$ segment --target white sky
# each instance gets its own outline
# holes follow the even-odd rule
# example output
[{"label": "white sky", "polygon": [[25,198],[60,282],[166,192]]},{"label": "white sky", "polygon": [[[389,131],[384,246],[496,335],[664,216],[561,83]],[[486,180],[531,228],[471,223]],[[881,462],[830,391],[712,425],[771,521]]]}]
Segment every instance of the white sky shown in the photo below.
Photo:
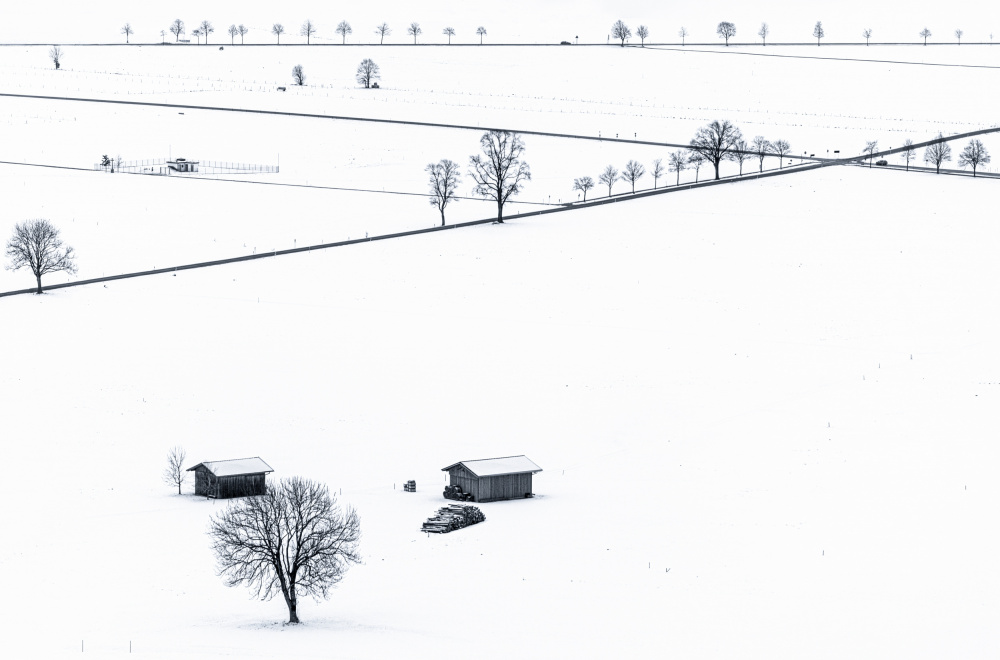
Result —
[{"label": "white sky", "polygon": [[769,24],[774,41],[810,41],[814,22],[822,20],[829,41],[859,40],[862,29],[872,27],[874,41],[915,41],[925,25],[934,33],[930,41],[953,41],[956,27],[965,31],[964,41],[989,41],[991,31],[1000,36],[1000,3],[962,2],[842,0],[802,1],[777,0],[684,2],[656,0],[635,0],[625,3],[596,0],[511,0],[501,3],[450,3],[389,0],[334,6],[326,0],[295,0],[281,3],[247,2],[243,0],[173,0],[169,3],[137,3],[132,0],[99,0],[85,3],[60,0],[56,3],[22,3],[16,19],[0,24],[0,43],[105,43],[123,40],[120,29],[127,20],[136,31],[133,41],[157,41],[173,19],[182,18],[189,31],[207,18],[217,30],[210,39],[214,43],[228,43],[227,27],[236,22],[252,28],[248,41],[271,43],[270,26],[277,21],[285,25],[287,43],[302,42],[298,34],[303,19],[310,18],[318,25],[317,43],[341,40],[333,31],[340,19],[351,23],[354,31],[348,40],[359,44],[374,39],[374,26],[385,20],[393,30],[389,42],[407,43],[405,28],[412,20],[422,24],[421,42],[443,42],[442,28],[455,27],[455,43],[477,41],[474,32],[479,24],[488,28],[487,42],[554,42],[579,36],[581,42],[605,42],[612,23],[619,18],[631,26],[647,24],[653,41],[674,40],[681,25],[688,29],[691,41],[716,42],[715,27],[722,19],[737,24],[736,41],[754,40],[762,20]]}]

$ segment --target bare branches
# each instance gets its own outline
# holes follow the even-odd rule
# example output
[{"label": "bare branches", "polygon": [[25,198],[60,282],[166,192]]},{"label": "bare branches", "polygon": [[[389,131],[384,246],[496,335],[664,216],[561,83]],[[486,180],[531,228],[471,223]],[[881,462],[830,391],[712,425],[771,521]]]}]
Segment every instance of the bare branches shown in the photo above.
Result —
[{"label": "bare branches", "polygon": [[956,29],[954,33],[958,42],[959,47],[961,44],[961,39],[964,33],[962,29]]},{"label": "bare branches", "polygon": [[181,446],[175,446],[168,452],[168,462],[163,474],[163,478],[166,483],[177,486],[179,496],[180,495],[182,485],[187,478],[187,474],[183,467],[186,457],[186,452]]},{"label": "bare branches", "polygon": [[363,85],[366,89],[370,88],[372,83],[377,79],[380,79],[380,67],[370,59],[366,57],[358,66],[356,73],[356,79],[359,84]]},{"label": "bare branches", "polygon": [[236,35],[239,34],[239,30],[235,24],[231,24],[227,30],[227,31],[231,38],[231,45],[234,45],[234,40]]},{"label": "bare branches", "polygon": [[351,506],[342,510],[325,485],[298,476],[268,486],[264,495],[240,499],[211,519],[209,533],[217,560],[218,572],[229,586],[245,585],[256,597],[266,600],[281,592],[289,611],[289,623],[298,623],[297,607],[299,595],[310,595],[316,599],[329,597],[330,590],[340,582],[350,565],[360,563],[362,558],[358,550],[361,534],[359,518]]},{"label": "bare branches", "polygon": [[592,178],[588,176],[585,176],[574,180],[573,190],[577,190],[583,193],[583,200],[585,203],[586,199],[587,191],[593,188],[595,184]]},{"label": "bare branches", "polygon": [[631,184],[633,194],[635,193],[635,182],[645,174],[645,169],[643,165],[638,162],[633,160],[629,160],[621,174],[621,179],[626,182]]},{"label": "bare branches", "polygon": [[206,38],[206,46],[208,43],[208,38],[210,33],[214,32],[214,28],[211,23],[207,20],[203,20],[199,27],[201,32]]},{"label": "bare branches", "polygon": [[442,159],[438,164],[428,164],[425,169],[430,176],[429,182],[431,193],[430,204],[435,206],[439,209],[441,216],[441,225],[445,226],[445,207],[457,196],[457,187],[460,181],[459,165],[448,159]]},{"label": "bare branches", "polygon": [[450,45],[451,41],[451,37],[455,35],[455,31],[454,28],[450,27],[445,27],[442,33],[448,37],[448,44]]},{"label": "bare branches", "polygon": [[419,24],[420,23],[412,22],[407,29],[407,34],[413,36],[414,40],[414,44],[416,44],[418,35],[422,34],[422,30]]},{"label": "bare branches", "polygon": [[702,156],[706,161],[712,163],[715,168],[715,178],[719,180],[719,166],[722,160],[727,157],[728,153],[742,137],[741,131],[727,120],[717,120],[704,127],[699,129],[695,137],[691,141],[691,149]]},{"label": "bare branches", "polygon": [[643,48],[645,39],[649,37],[649,31],[648,27],[644,25],[639,25],[636,31],[636,35],[641,39],[641,44]]},{"label": "bare branches", "polygon": [[784,140],[777,140],[771,145],[779,157],[779,169],[783,168],[784,155],[790,153],[790,146],[788,142]]},{"label": "bare branches", "polygon": [[877,141],[867,141],[864,150],[863,148],[863,153],[868,154],[869,166],[871,169],[872,159],[874,154],[878,149],[878,145]]},{"label": "bare branches", "polygon": [[686,168],[688,160],[688,154],[684,151],[679,150],[673,152],[669,155],[668,162],[669,171],[677,173],[676,185],[679,185],[679,181],[680,173]]},{"label": "bare branches", "polygon": [[717,34],[725,39],[727,47],[729,39],[735,35],[736,31],[735,25],[733,23],[726,21],[718,23],[717,30]]},{"label": "bare branches", "polygon": [[626,40],[631,37],[632,33],[630,28],[622,21],[618,20],[613,25],[611,31],[611,36],[621,41],[621,46],[624,47]]},{"label": "bare branches", "polygon": [[342,37],[342,43],[346,43],[346,36],[352,33],[353,31],[350,23],[343,19],[338,25],[335,31],[338,35],[339,33]]},{"label": "bare branches", "polygon": [[280,36],[286,31],[283,25],[279,23],[273,24],[271,32],[277,37],[277,43],[280,44]]},{"label": "bare branches", "polygon": [[49,56],[54,65],[55,69],[60,69],[63,52],[60,46],[54,45],[49,52]]},{"label": "bare branches", "polygon": [[384,37],[391,34],[391,30],[387,23],[383,21],[383,23],[376,27],[375,33],[380,35],[380,46],[384,41]]},{"label": "bare branches", "polygon": [[990,163],[990,157],[987,150],[979,139],[971,139],[969,143],[959,155],[958,163],[960,167],[972,166],[974,178],[978,166]]},{"label": "bare branches", "polygon": [[751,145],[754,154],[759,160],[759,171],[762,172],[764,159],[773,147],[769,141],[762,136],[755,136]]},{"label": "bare branches", "polygon": [[654,191],[657,187],[658,179],[662,177],[665,171],[662,163],[662,159],[657,158],[653,162],[654,167],[651,173],[654,178]]},{"label": "bare branches", "polygon": [[924,43],[925,47],[927,43],[927,38],[932,35],[932,33],[929,29],[925,27],[919,34],[924,39]]},{"label": "bare branches", "polygon": [[184,22],[180,19],[175,19],[175,21],[171,24],[169,28],[169,32],[175,36],[175,41],[179,41],[179,36],[185,32],[185,27]]},{"label": "bare branches", "polygon": [[608,196],[610,197],[612,193],[613,184],[618,180],[619,172],[614,166],[609,164],[601,174],[598,180],[599,182],[608,186]]},{"label": "bare branches", "polygon": [[13,235],[6,244],[6,256],[10,260],[5,269],[15,271],[27,265],[36,277],[37,288],[36,293],[42,294],[41,275],[53,272],[63,272],[76,273],[75,255],[72,247],[64,246],[57,229],[47,219],[35,219],[16,224]]},{"label": "bare branches", "polygon": [[130,35],[134,33],[134,31],[130,24],[131,23],[125,23],[120,32],[126,36],[126,43],[129,43],[129,39]]},{"label": "bare branches", "polygon": [[481,46],[483,41],[483,37],[487,34],[486,28],[482,26],[479,26],[476,31],[476,33],[481,39]]},{"label": "bare branches", "polygon": [[915,157],[912,139],[907,139],[903,145],[901,155],[904,160],[906,167],[907,172],[909,165],[915,158]]},{"label": "bare branches", "polygon": [[813,32],[813,36],[817,38],[817,44],[819,47],[821,38],[825,37],[825,32],[822,25],[822,21],[817,21],[814,28]]},{"label": "bare branches", "polygon": [[769,26],[766,22],[762,22],[761,26],[757,34],[761,37],[762,41],[762,45],[766,46],[766,39],[770,32]]},{"label": "bare branches", "polygon": [[245,35],[250,31],[242,23],[237,27],[237,31],[241,37],[241,46],[244,42]]},{"label": "bare branches", "polygon": [[309,45],[311,41],[311,36],[316,33],[316,27],[314,23],[310,19],[306,19],[306,20],[302,25],[300,29],[300,36],[307,36],[307,45]]},{"label": "bare branches", "polygon": [[733,150],[729,152],[727,157],[731,160],[736,161],[739,165],[739,173],[742,177],[742,171],[743,163],[751,157],[750,146],[741,137],[733,144]]},{"label": "bare branches", "polygon": [[872,35],[872,30],[873,29],[867,28],[862,32],[862,36],[866,39],[866,46],[871,44],[870,43],[870,39]]},{"label": "bare branches", "polygon": [[292,72],[293,81],[296,85],[300,86],[304,85],[304,82],[306,78],[302,65],[294,65]]},{"label": "bare branches", "polygon": [[520,159],[524,150],[524,142],[516,132],[492,130],[482,136],[480,142],[483,154],[470,157],[471,169],[469,173],[475,182],[474,193],[496,201],[498,208],[497,223],[503,223],[503,206],[510,197],[519,193],[524,182],[531,179],[530,167]]},{"label": "bare branches", "polygon": [[678,34],[682,39],[682,46],[686,45],[685,40],[689,33],[686,28],[687,27],[681,27],[678,33]]},{"label": "bare branches", "polygon": [[936,173],[940,173],[940,167],[943,162],[951,160],[951,148],[945,140],[940,132],[938,138],[939,139],[926,147],[924,155],[924,161],[935,166]]}]

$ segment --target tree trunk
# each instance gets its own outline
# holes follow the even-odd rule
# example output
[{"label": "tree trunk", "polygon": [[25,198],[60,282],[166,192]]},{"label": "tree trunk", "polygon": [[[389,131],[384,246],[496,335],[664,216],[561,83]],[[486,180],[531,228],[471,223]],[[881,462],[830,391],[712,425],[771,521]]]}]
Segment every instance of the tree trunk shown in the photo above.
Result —
[{"label": "tree trunk", "polygon": [[440,210],[441,216],[441,226],[445,226],[445,214],[443,206]]},{"label": "tree trunk", "polygon": [[300,623],[299,619],[297,615],[297,603],[293,600],[286,596],[285,598],[286,602],[289,612],[289,623]]},{"label": "tree trunk", "polygon": [[41,294],[44,292],[42,291],[41,276],[37,274],[36,275],[37,288],[36,292],[37,294]]},{"label": "tree trunk", "polygon": [[498,200],[498,214],[497,223],[503,224],[501,223],[505,222],[503,220],[502,212],[503,204],[502,202]]},{"label": "tree trunk", "polygon": [[717,162],[713,163],[715,170],[715,180],[719,180],[720,176],[719,169],[719,164],[720,163]]}]

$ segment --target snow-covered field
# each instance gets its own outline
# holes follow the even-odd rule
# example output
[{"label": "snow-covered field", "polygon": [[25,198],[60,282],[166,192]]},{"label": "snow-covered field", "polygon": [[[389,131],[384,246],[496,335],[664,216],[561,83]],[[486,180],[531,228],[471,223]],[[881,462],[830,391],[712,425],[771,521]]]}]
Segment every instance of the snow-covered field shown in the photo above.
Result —
[{"label": "snow-covered field", "polygon": [[[4,655],[59,658],[80,653],[161,657],[423,658],[472,649],[479,657],[991,658],[1000,644],[998,575],[996,410],[1000,391],[1000,320],[992,305],[1000,232],[989,213],[997,181],[842,167],[690,191],[533,219],[1,300],[5,357],[0,377],[7,476],[0,486],[9,538],[0,551],[6,579]],[[827,147],[855,154],[871,138],[888,145],[989,126],[988,108],[963,101],[958,92],[993,77],[993,70],[611,49],[502,49],[502,67],[474,49],[376,52],[389,83],[383,112],[350,85],[354,62],[363,54],[227,49],[78,49],[57,77],[19,74],[45,55],[42,47],[0,70],[3,92],[136,98],[108,72],[128,69],[157,82],[149,100],[597,134],[633,131],[642,139],[686,143],[698,127],[717,117],[821,155]],[[81,278],[437,223],[425,199],[239,183],[2,166],[6,223],[48,216],[79,251]],[[423,165],[447,156],[465,163],[479,133],[357,124],[296,119],[1,99],[3,160],[89,167],[102,152],[137,159],[172,155],[265,163],[280,148],[281,182],[425,192]],[[182,444],[193,462],[259,454],[283,475],[323,480],[362,516],[364,565],[353,568],[328,602],[300,604],[301,626],[286,627],[283,602],[256,602],[216,578],[205,532],[209,515],[226,504],[173,494],[158,478],[171,445]],[[418,527],[442,503],[443,467],[459,460],[525,453],[541,466],[533,500],[482,505],[487,522],[449,535],[424,537]],[[536,176],[521,198],[537,202],[569,196],[571,179],[634,158],[665,157],[669,149],[531,137],[526,154]],[[275,94],[293,63],[277,56],[316,70],[316,87]],[[181,75],[214,76],[220,89],[187,94]],[[963,47],[959,63],[996,65],[991,49]],[[195,71],[195,59],[232,56],[247,65]],[[31,286],[30,274],[3,272],[0,290]],[[518,68],[542,60],[559,74],[519,77]],[[455,217],[486,217],[488,206],[462,200]],[[489,101],[490,75],[514,101]],[[814,90],[790,82],[792,74],[824,81]],[[732,76],[727,92],[704,81]],[[400,492],[406,479],[417,479],[417,494]],[[260,91],[235,89],[251,79]]]}]

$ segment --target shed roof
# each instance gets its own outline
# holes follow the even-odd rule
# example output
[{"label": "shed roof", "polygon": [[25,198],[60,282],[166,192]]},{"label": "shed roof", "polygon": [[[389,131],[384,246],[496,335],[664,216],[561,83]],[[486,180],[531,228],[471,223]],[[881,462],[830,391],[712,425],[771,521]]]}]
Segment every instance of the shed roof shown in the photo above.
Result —
[{"label": "shed roof", "polygon": [[187,469],[192,472],[200,467],[204,467],[217,477],[265,473],[273,472],[273,470],[268,464],[258,457],[234,459],[227,460],[204,462]]},{"label": "shed roof", "polygon": [[446,472],[460,464],[477,476],[481,477],[523,473],[536,473],[542,471],[540,467],[524,455],[463,461],[461,461],[441,469]]}]

